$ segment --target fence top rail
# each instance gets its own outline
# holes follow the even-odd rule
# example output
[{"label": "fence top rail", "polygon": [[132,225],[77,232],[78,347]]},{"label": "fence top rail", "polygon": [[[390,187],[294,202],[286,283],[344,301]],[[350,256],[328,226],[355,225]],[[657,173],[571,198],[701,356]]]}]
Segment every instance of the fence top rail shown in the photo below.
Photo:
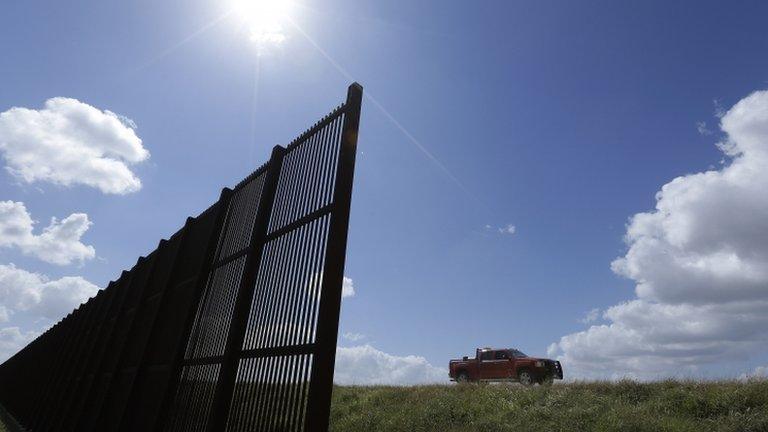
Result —
[{"label": "fence top rail", "polygon": [[[304,142],[308,138],[326,126],[338,117],[344,112],[346,105],[342,103],[293,140],[289,145],[285,147],[285,153],[290,152]],[[239,190],[252,180],[269,168],[269,162],[267,162],[254,171],[233,187],[233,191]],[[283,147],[279,145],[275,147]]]},{"label": "fence top rail", "polygon": [[265,171],[269,166],[270,163],[266,162],[242,180],[231,190],[236,191],[244,187],[248,183],[252,180],[257,177]]},{"label": "fence top rail", "polygon": [[343,114],[346,108],[346,104],[342,103],[333,110],[296,138],[286,147],[286,153],[291,151],[307,140],[308,138],[322,129],[338,117]]}]

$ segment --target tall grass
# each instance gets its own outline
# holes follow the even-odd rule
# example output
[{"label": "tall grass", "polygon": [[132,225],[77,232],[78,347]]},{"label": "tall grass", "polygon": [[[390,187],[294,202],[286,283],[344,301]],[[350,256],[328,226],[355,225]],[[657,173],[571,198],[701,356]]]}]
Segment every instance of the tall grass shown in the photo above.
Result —
[{"label": "tall grass", "polygon": [[[623,432],[644,431],[709,431],[768,432],[768,380],[707,382],[687,381],[664,381],[648,383],[628,381],[557,384],[551,387],[524,388],[518,385],[479,385],[475,384],[402,387],[372,386],[368,387],[338,386],[334,388],[331,416],[331,432],[385,431],[431,432],[486,431],[619,431]],[[0,420],[0,432],[7,431]]]},{"label": "tall grass", "polygon": [[604,431],[768,431],[768,380],[707,382],[685,381],[666,381],[643,383],[625,380],[618,382],[593,382],[558,384],[551,387],[524,388],[518,385],[479,385],[475,384],[404,387],[373,386],[369,387],[334,387],[330,429],[335,432],[350,431]]}]

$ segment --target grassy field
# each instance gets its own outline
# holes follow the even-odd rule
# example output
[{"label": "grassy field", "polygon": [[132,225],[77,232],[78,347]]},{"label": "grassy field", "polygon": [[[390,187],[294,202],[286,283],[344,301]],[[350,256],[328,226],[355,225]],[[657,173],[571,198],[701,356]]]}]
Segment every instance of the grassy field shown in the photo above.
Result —
[{"label": "grassy field", "polygon": [[459,385],[404,387],[335,387],[330,430],[335,432],[358,431],[615,431],[768,431],[768,380],[745,382],[694,382],[668,381],[649,383],[626,381],[615,383],[600,382],[565,384],[543,387],[524,388],[518,385]]},{"label": "grassy field", "polygon": [[[619,431],[623,432],[642,431],[768,431],[768,380],[745,382],[694,382],[668,381],[649,383],[626,381],[615,383],[591,382],[527,388],[516,385],[445,385],[406,387],[335,387],[331,415],[332,432],[385,431],[437,431],[444,432],[473,431]],[[0,423],[0,432],[7,429]]]}]

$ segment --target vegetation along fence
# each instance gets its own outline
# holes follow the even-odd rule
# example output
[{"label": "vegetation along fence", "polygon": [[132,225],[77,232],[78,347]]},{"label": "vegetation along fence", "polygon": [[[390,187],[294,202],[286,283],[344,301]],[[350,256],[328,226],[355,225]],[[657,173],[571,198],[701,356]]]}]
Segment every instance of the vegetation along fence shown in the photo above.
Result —
[{"label": "vegetation along fence", "polygon": [[268,162],[232,189],[224,188],[218,201],[195,218],[188,218],[185,226],[105,288],[0,366],[0,403],[28,430],[42,431],[327,431],[328,423],[362,89],[357,83],[350,85],[346,101],[286,147],[276,146]]}]

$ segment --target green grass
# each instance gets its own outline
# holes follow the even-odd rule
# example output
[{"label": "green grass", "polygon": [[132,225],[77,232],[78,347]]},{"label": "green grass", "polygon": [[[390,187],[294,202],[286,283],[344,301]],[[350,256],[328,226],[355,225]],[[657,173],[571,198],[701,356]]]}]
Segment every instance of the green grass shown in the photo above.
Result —
[{"label": "green grass", "polygon": [[718,382],[671,381],[640,383],[631,381],[558,384],[551,387],[524,388],[518,385],[446,385],[403,387],[334,387],[330,429],[335,432],[356,431],[577,431],[744,431],[768,431],[768,379],[747,382],[728,381]]},{"label": "green grass", "polygon": [[[558,384],[551,387],[524,388],[518,385],[444,385],[405,387],[372,386],[368,387],[335,387],[331,412],[331,432],[362,431],[454,432],[463,431],[545,431],[550,432],[565,431],[731,431],[745,432],[768,431],[768,379],[745,382],[730,381],[716,382],[670,381],[639,383],[631,381]],[[0,421],[0,432],[7,430]]]}]

